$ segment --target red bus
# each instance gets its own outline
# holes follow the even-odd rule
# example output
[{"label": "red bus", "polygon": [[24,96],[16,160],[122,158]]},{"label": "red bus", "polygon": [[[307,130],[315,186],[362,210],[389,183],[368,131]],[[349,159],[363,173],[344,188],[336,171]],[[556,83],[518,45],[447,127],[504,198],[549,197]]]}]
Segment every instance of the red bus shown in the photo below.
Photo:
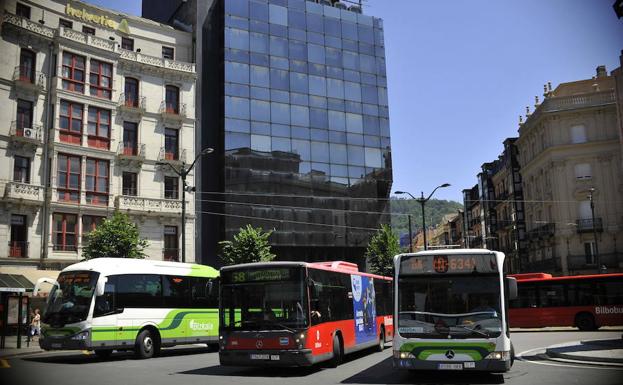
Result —
[{"label": "red bus", "polygon": [[329,361],[333,367],[341,362],[343,355],[374,346],[380,351],[393,335],[392,294],[392,278],[359,272],[356,264],[338,261],[316,263],[288,262],[251,263],[225,267],[221,268],[220,305],[220,345],[219,356],[221,365],[244,366],[310,366],[323,361]]},{"label": "red bus", "polygon": [[518,299],[511,301],[509,310],[510,326],[522,328],[557,326],[574,326],[582,330],[595,330],[602,326],[623,326],[623,273],[609,274],[569,276],[554,277],[550,274],[538,273],[508,275],[517,278],[518,292]]}]

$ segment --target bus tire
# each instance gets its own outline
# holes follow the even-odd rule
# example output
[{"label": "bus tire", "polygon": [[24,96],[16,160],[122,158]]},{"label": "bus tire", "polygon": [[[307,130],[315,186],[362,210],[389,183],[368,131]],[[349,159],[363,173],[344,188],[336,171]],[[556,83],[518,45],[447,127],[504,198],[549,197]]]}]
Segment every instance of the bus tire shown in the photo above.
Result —
[{"label": "bus tire", "polygon": [[515,353],[514,346],[511,341],[510,359],[510,363],[511,367],[513,366],[515,359]]},{"label": "bus tire", "polygon": [[145,359],[153,357],[155,353],[158,349],[157,346],[157,342],[152,332],[148,329],[144,329],[138,334],[135,344],[135,353],[136,357],[141,359]]},{"label": "bus tire", "polygon": [[98,350],[94,350],[94,354],[99,358],[104,358],[102,359],[108,358],[110,357],[113,351],[113,349],[96,349]]},{"label": "bus tire", "polygon": [[597,329],[594,317],[589,313],[581,313],[577,315],[576,314],[575,323],[579,330],[584,331],[592,331]]},{"label": "bus tire", "polygon": [[329,362],[330,367],[331,367],[335,368],[341,364],[342,360],[342,352],[343,352],[340,338],[339,337],[336,332],[333,338],[333,355],[330,361]]},{"label": "bus tire", "polygon": [[381,331],[379,337],[379,344],[378,344],[376,349],[378,352],[382,352],[384,350],[385,346],[385,332],[384,327],[381,327]]}]

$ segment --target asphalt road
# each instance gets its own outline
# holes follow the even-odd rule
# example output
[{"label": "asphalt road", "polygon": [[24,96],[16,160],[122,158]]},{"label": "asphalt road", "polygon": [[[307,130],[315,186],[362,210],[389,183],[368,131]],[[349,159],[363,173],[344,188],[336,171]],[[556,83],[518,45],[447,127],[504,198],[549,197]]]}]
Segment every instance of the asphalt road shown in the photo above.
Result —
[{"label": "asphalt road", "polygon": [[[161,357],[148,360],[138,360],[128,353],[117,353],[105,360],[80,352],[65,352],[47,353],[9,358],[0,368],[0,377],[3,384],[12,385],[70,385],[74,384],[85,385],[113,384],[118,385],[225,384],[286,385],[305,384],[313,385],[330,384],[558,384],[612,384],[620,385],[623,381],[623,368],[614,368],[562,363],[545,360],[535,352],[525,354],[526,360],[517,360],[511,371],[503,375],[456,372],[413,373],[393,370],[391,363],[391,348],[379,353],[368,351],[352,355],[338,368],[317,367],[309,369],[261,369],[222,367],[218,365],[218,354],[194,347],[164,351]],[[560,343],[588,339],[600,339],[621,337],[621,331],[595,332],[517,332],[512,334],[515,351],[519,353]]]}]

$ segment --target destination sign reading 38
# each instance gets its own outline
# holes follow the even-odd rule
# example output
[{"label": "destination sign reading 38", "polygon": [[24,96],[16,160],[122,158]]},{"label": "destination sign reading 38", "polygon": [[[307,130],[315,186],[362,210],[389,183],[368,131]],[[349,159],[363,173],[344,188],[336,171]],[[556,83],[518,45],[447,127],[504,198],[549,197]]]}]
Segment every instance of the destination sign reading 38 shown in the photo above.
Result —
[{"label": "destination sign reading 38", "polygon": [[491,254],[465,254],[463,255],[458,254],[454,255],[437,255],[415,256],[405,256],[401,261],[401,274],[411,275],[416,274],[456,274],[483,273],[494,273],[498,271],[495,255]]}]

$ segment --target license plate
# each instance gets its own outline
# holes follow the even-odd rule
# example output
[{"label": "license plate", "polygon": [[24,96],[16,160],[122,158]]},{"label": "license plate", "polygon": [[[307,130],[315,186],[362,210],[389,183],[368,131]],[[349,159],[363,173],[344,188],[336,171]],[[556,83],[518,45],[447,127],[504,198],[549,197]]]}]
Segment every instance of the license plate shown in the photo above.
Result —
[{"label": "license plate", "polygon": [[53,348],[58,348],[58,349],[62,348],[62,344],[58,343],[52,343],[51,346]]},{"label": "license plate", "polygon": [[438,364],[438,369],[443,370],[462,370],[463,368],[463,364],[448,364],[440,363],[442,364]]},{"label": "license plate", "polygon": [[274,361],[278,361],[280,360],[280,356],[278,355],[270,355],[270,360]]},{"label": "license plate", "polygon": [[268,360],[270,359],[270,355],[268,354],[251,354],[250,357],[250,359],[255,360]]},{"label": "license plate", "polygon": [[475,368],[475,362],[465,362],[464,364],[464,368]]}]

